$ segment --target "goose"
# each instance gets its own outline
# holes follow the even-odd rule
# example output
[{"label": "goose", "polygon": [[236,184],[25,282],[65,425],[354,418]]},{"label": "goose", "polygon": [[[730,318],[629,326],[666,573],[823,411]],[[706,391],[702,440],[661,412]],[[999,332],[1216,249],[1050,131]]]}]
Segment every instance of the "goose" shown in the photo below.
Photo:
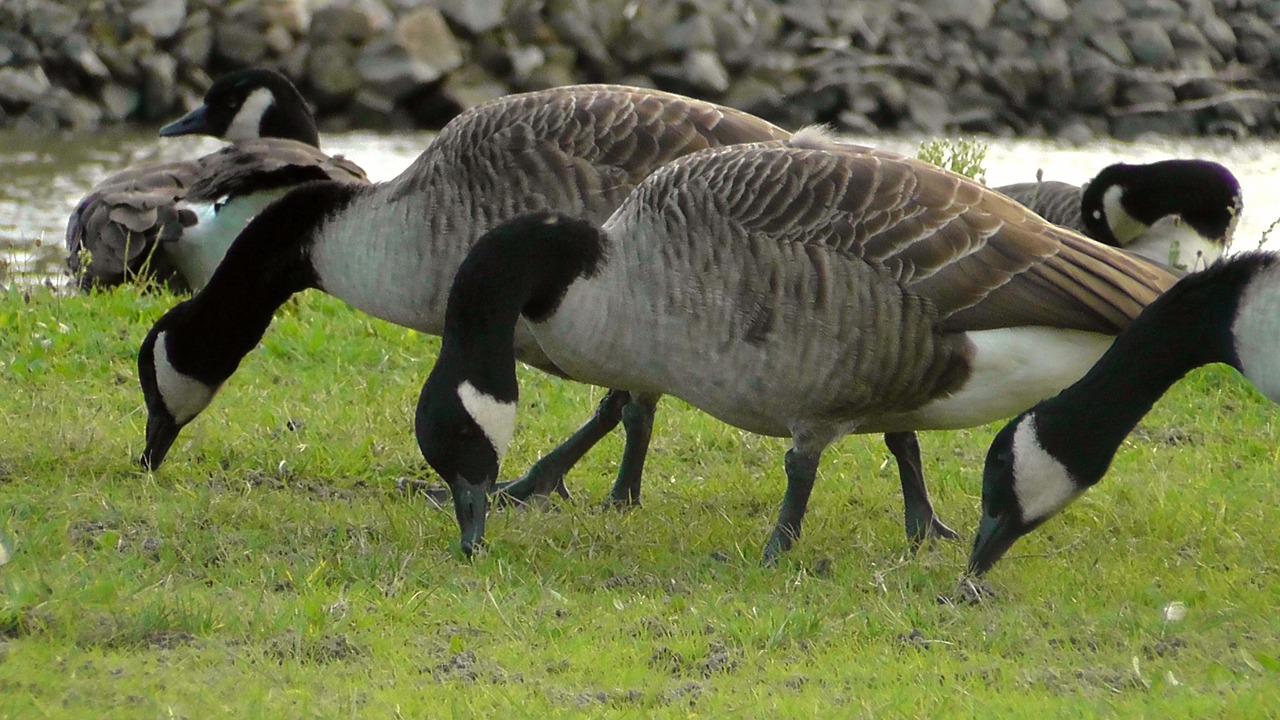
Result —
[{"label": "goose", "polygon": [[490,231],[461,264],[449,295],[441,351],[420,395],[414,428],[424,458],[452,490],[463,552],[471,555],[483,542],[487,498],[513,432],[518,394],[511,340],[524,327],[552,362],[576,380],[648,395],[671,394],[741,430],[793,440],[784,460],[787,492],[763,558],[771,563],[798,538],[821,454],[834,440],[851,433],[909,433],[919,430],[968,427],[1013,415],[1079,378],[1141,309],[1176,280],[1159,267],[1045,222],[1023,207],[967,178],[900,155],[836,143],[819,130],[805,129],[788,140],[710,149],[675,160],[648,176],[603,225],[558,214],[524,215]]},{"label": "goose", "polygon": [[1119,163],[1107,166],[1082,187],[1058,181],[1041,181],[1008,185],[995,188],[1053,223],[1076,230],[1100,242],[1122,248],[1183,271],[1202,269],[1220,258],[1229,246],[1243,206],[1240,184],[1231,172],[1219,163],[1197,159],[1172,159],[1143,164]]},{"label": "goose", "polygon": [[[202,291],[171,309],[156,322],[138,349],[139,377],[149,417],[141,464],[157,470],[183,427],[206,408],[244,356],[258,344],[278,307],[292,294],[315,287],[381,319],[437,336],[443,330],[448,287],[463,257],[484,231],[524,212],[552,209],[603,221],[644,177],[670,160],[694,151],[735,143],[786,138],[790,133],[741,111],[655,90],[605,85],[578,85],[509,96],[473,107],[450,122],[411,166],[393,180],[369,186],[314,181],[289,191],[248,223]],[[637,479],[647,450],[657,397],[610,391],[584,426],[505,491],[516,500],[554,491],[567,495],[561,478],[574,463],[621,420],[627,437],[612,498],[624,504],[638,500]],[[520,330],[512,342],[515,355],[536,368],[562,376],[566,373],[546,358],[527,331]]]},{"label": "goose", "polygon": [[[232,148],[193,160],[139,164],[107,177],[79,202],[69,218],[65,236],[70,273],[81,288],[116,285],[140,274],[149,262],[150,275],[177,290],[197,288],[209,279],[206,265],[215,264],[246,219],[233,213],[213,221],[222,197],[191,196],[192,186],[203,183],[246,198],[237,208],[239,215],[250,215],[280,193],[281,167],[296,164],[301,177],[367,183],[366,173],[351,161],[320,152],[318,132],[305,100],[287,78],[272,70],[250,69],[224,75],[210,86],[202,105],[159,131],[162,136],[205,134],[232,142]],[[265,194],[251,201],[246,199],[259,189]],[[197,232],[212,224],[217,231]],[[281,138],[276,142],[262,142],[259,138]]]},{"label": "goose", "polygon": [[1018,539],[1041,525],[1101,480],[1124,438],[1167,390],[1190,370],[1211,363],[1225,363],[1237,369],[1274,403],[1280,400],[1280,255],[1253,250],[1226,258],[1206,270],[1188,275],[1148,306],[1118,338],[1092,369],[1073,385],[1010,420],[997,434],[987,454],[983,474],[982,516],[969,561],[969,570],[978,576],[988,571]]}]

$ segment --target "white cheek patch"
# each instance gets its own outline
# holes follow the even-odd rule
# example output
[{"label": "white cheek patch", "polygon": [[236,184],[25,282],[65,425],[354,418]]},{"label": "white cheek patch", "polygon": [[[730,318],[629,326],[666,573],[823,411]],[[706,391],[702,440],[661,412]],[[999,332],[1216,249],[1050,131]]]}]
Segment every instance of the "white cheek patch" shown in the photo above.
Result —
[{"label": "white cheek patch", "polygon": [[245,100],[230,124],[224,136],[226,140],[233,142],[239,142],[260,137],[260,128],[262,117],[274,102],[274,94],[268,89],[263,87],[253,90]]},{"label": "white cheek patch", "polygon": [[1059,511],[1073,500],[1080,492],[1067,469],[1041,446],[1034,427],[1034,415],[1029,414],[1020,421],[1013,438],[1013,461],[1014,487],[1024,523],[1045,518]]},{"label": "white cheek patch", "polygon": [[1224,246],[1202,235],[1183,220],[1180,215],[1169,215],[1161,218],[1126,245],[1125,249],[1153,260],[1187,272],[1196,272],[1206,268],[1222,256]]},{"label": "white cheek patch", "polygon": [[467,380],[459,385],[457,392],[460,400],[468,413],[485,434],[494,449],[500,464],[508,448],[513,435],[516,415],[516,403],[501,401],[488,394],[478,390]]},{"label": "white cheek patch", "polygon": [[216,391],[204,383],[189,377],[176,370],[168,360],[167,337],[164,331],[158,335],[154,348],[154,361],[157,385],[166,408],[179,424],[184,424],[193,418],[209,405]]},{"label": "white cheek patch", "polygon": [[1132,239],[1146,230],[1147,226],[1142,222],[1134,218],[1125,211],[1122,202],[1125,190],[1119,185],[1109,187],[1103,194],[1103,207],[1107,224],[1118,241],[1122,246],[1126,246]]},{"label": "white cheek patch", "polygon": [[1232,329],[1235,340],[1235,348],[1241,364],[1241,371],[1261,392],[1274,402],[1280,403],[1280,266],[1272,266],[1258,275],[1251,281],[1241,297]]}]

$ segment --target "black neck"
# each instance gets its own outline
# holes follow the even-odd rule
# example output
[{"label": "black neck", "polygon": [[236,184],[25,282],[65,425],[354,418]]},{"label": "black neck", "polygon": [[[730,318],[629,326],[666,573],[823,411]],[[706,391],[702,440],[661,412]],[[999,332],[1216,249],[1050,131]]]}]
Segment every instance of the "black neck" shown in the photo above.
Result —
[{"label": "black neck", "polygon": [[343,210],[362,187],[324,180],[298,187],[270,205],[251,221],[232,244],[205,288],[192,298],[172,310],[162,322],[173,341],[169,342],[171,361],[179,371],[211,384],[218,384],[234,373],[241,359],[258,344],[279,307],[295,293],[320,285],[308,256],[312,241],[326,217]]},{"label": "black neck", "polygon": [[554,314],[570,285],[578,278],[593,275],[604,251],[604,235],[590,223],[547,213],[534,213],[516,218],[486,233],[469,253],[456,274],[448,300],[441,352],[433,375],[440,374],[438,381],[456,385],[465,379],[478,389],[507,402],[517,398],[513,341],[515,328],[521,314],[535,322]]},{"label": "black neck", "polygon": [[1083,379],[1032,409],[1039,438],[1045,449],[1065,465],[1079,482],[1090,486],[1102,478],[1121,442],[1170,386],[1194,368],[1214,362],[1227,363],[1239,368],[1231,330],[1241,288],[1246,284],[1253,271],[1239,263],[1229,263],[1186,278],[1148,306],[1120,336]]}]

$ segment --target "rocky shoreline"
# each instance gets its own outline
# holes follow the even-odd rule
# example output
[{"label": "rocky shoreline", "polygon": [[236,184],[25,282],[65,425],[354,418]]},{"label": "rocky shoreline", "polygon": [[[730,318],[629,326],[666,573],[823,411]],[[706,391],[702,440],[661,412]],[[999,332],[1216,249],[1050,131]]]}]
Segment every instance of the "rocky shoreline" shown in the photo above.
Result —
[{"label": "rocky shoreline", "polygon": [[924,0],[912,3],[798,0],[249,0],[225,3],[214,0],[6,0],[0,4],[0,128],[87,131],[125,121],[154,126],[193,107],[212,75],[251,65],[276,67],[292,78],[315,107],[324,130],[434,128],[476,103],[509,93],[578,82],[611,82],[658,87],[739,107],[790,128],[821,121],[844,131],[1055,136],[1081,143],[1099,135],[1130,139],[1149,133],[1173,135],[1275,136],[1280,130],[1280,0]]}]

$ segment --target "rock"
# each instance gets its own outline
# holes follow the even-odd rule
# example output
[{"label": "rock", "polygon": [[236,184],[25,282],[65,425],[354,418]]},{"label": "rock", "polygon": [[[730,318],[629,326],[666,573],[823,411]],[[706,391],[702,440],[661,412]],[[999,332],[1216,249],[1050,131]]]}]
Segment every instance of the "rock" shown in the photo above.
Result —
[{"label": "rock", "polygon": [[208,64],[214,44],[214,32],[209,11],[201,9],[187,16],[180,39],[174,49],[174,53],[181,62],[192,66],[203,67]]},{"label": "rock", "polygon": [[1071,9],[1064,0],[1022,0],[1033,14],[1043,20],[1053,23],[1059,23],[1071,16]]},{"label": "rock", "polygon": [[1043,85],[1039,70],[1032,58],[1021,55],[1021,57],[999,57],[991,65],[989,79],[991,89],[998,91],[1013,107],[1027,107],[1032,92],[1037,90]]},{"label": "rock", "polygon": [[480,35],[501,25],[506,14],[506,0],[441,0],[438,4],[439,9],[449,21],[475,35]]},{"label": "rock", "polygon": [[466,109],[508,95],[508,89],[499,78],[494,77],[477,64],[468,63],[448,74],[441,91],[462,109]]},{"label": "rock", "polygon": [[1165,83],[1157,81],[1127,81],[1120,89],[1119,96],[1122,106],[1151,106],[1158,109],[1171,107],[1177,102],[1177,96],[1173,88]]},{"label": "rock", "polygon": [[1093,140],[1094,133],[1088,124],[1079,118],[1072,118],[1058,128],[1055,137],[1069,144],[1076,146],[1084,146]]},{"label": "rock", "polygon": [[1093,31],[1102,28],[1114,28],[1128,17],[1125,9],[1119,0],[1077,0],[1073,4],[1073,14],[1072,19],[1079,29],[1087,35]]},{"label": "rock", "polygon": [[37,102],[52,90],[53,86],[48,77],[39,65],[25,68],[17,68],[5,67],[0,68],[0,103],[11,106],[32,104]]},{"label": "rock", "polygon": [[268,25],[273,28],[278,28],[296,37],[300,37],[305,34],[310,21],[309,0],[258,0],[258,3]]},{"label": "rock", "polygon": [[1218,16],[1214,15],[1206,17],[1199,22],[1199,26],[1205,37],[1223,58],[1233,58],[1236,53],[1236,34],[1229,24]]},{"label": "rock", "polygon": [[266,47],[270,56],[277,57],[285,55],[293,49],[295,43],[293,35],[287,30],[280,26],[273,25],[268,28],[264,38]]},{"label": "rock", "polygon": [[1100,29],[1089,36],[1088,41],[1091,45],[1116,64],[1122,67],[1127,67],[1134,64],[1134,57],[1130,51],[1129,46],[1115,29],[1109,27]]},{"label": "rock", "polygon": [[1175,90],[1177,98],[1181,101],[1185,101],[1216,97],[1227,93],[1231,88],[1224,82],[1209,78],[1196,78],[1180,84]]},{"label": "rock", "polygon": [[925,85],[914,83],[904,83],[907,98],[908,118],[920,129],[929,134],[941,134],[949,124],[951,115],[947,97],[941,92]]},{"label": "rock", "polygon": [[797,1],[779,3],[778,9],[781,15],[785,20],[810,33],[821,36],[829,36],[833,31],[828,12],[827,4],[816,0],[795,0]]},{"label": "rock", "polygon": [[59,87],[51,101],[52,105],[61,125],[76,131],[85,131],[94,130],[99,127],[104,116],[103,110],[96,104],[84,98],[79,97]]},{"label": "rock", "polygon": [[41,47],[53,47],[74,32],[81,17],[73,7],[46,0],[27,0],[25,24],[31,38]]},{"label": "rock", "polygon": [[1160,24],[1153,20],[1140,20],[1129,25],[1126,29],[1126,41],[1134,58],[1138,63],[1153,67],[1165,67],[1173,64],[1177,57],[1168,34]]},{"label": "rock", "polygon": [[463,62],[462,48],[449,29],[442,14],[432,7],[423,7],[402,18],[396,25],[395,37],[411,56],[433,68],[439,77],[461,66]]},{"label": "rock", "polygon": [[61,45],[60,53],[80,77],[80,81],[86,81],[95,88],[110,79],[110,72],[105,64],[92,49],[87,38],[79,34],[75,34],[65,40]]},{"label": "rock", "polygon": [[338,0],[315,11],[311,20],[308,37],[314,44],[342,40],[361,45],[371,40],[391,27],[394,19],[386,7],[374,0]]},{"label": "rock", "polygon": [[708,50],[695,50],[686,54],[682,63],[685,80],[698,90],[719,93],[724,92],[729,86],[729,76],[723,65],[714,51]]},{"label": "rock", "polygon": [[1124,0],[1128,17],[1170,20],[1179,18],[1183,16],[1183,7],[1175,0]]},{"label": "rock", "polygon": [[411,54],[403,45],[390,38],[386,38],[369,43],[360,53],[355,66],[363,83],[373,90],[397,99],[407,95],[425,84],[439,80],[445,72]]},{"label": "rock", "polygon": [[167,40],[173,37],[183,25],[187,12],[187,0],[150,0],[128,13],[130,24],[158,40]]},{"label": "rock", "polygon": [[215,24],[214,37],[214,50],[218,56],[234,67],[246,67],[260,64],[267,55],[267,40],[260,20],[247,13],[227,18]]},{"label": "rock", "polygon": [[[595,21],[591,0],[552,0],[548,5],[548,23],[559,36],[574,46],[585,56],[595,62],[604,64],[612,62],[612,46],[610,42],[614,33],[606,33]],[[644,12],[637,11],[634,21],[634,33],[644,35],[653,27],[651,23],[652,18],[647,6]],[[676,19],[673,15],[663,28],[676,24]],[[647,50],[654,50],[657,45],[650,45]]]},{"label": "rock", "polygon": [[348,102],[364,82],[356,64],[358,52],[351,44],[342,40],[336,40],[313,46],[307,56],[306,70],[304,76],[307,84],[313,91],[312,97],[322,109],[333,109]]},{"label": "rock", "polygon": [[1197,129],[1194,113],[1185,111],[1175,111],[1171,112],[1122,114],[1113,119],[1110,134],[1120,141],[1133,141],[1147,135],[1174,136],[1194,134]]},{"label": "rock", "polygon": [[995,13],[996,4],[995,0],[923,0],[917,4],[919,9],[939,25],[954,24],[963,24],[974,30],[984,30],[990,26]]},{"label": "rock", "polygon": [[358,127],[385,129],[389,126],[396,109],[396,104],[393,99],[368,88],[363,88],[356,92],[349,105],[346,113],[351,121]]},{"label": "rock", "polygon": [[167,118],[177,109],[177,62],[170,55],[156,54],[142,60],[140,66],[143,75],[142,94],[140,114],[144,120],[157,120]]},{"label": "rock", "polygon": [[99,91],[104,112],[104,118],[109,121],[117,122],[133,117],[138,110],[141,103],[141,93],[133,87],[114,82],[109,82]]},{"label": "rock", "polygon": [[40,60],[40,51],[38,46],[31,40],[17,33],[0,28],[0,67],[11,66],[20,66],[35,63]]},{"label": "rock", "polygon": [[1082,46],[1073,49],[1071,56],[1074,82],[1076,90],[1075,107],[1083,112],[1106,111],[1112,106],[1116,94],[1119,69],[1106,56],[1090,48]]},{"label": "rock", "polygon": [[691,50],[712,50],[717,47],[715,35],[710,18],[704,14],[698,14],[685,21],[672,26],[668,30],[664,40],[666,49],[675,52],[685,52]]}]

